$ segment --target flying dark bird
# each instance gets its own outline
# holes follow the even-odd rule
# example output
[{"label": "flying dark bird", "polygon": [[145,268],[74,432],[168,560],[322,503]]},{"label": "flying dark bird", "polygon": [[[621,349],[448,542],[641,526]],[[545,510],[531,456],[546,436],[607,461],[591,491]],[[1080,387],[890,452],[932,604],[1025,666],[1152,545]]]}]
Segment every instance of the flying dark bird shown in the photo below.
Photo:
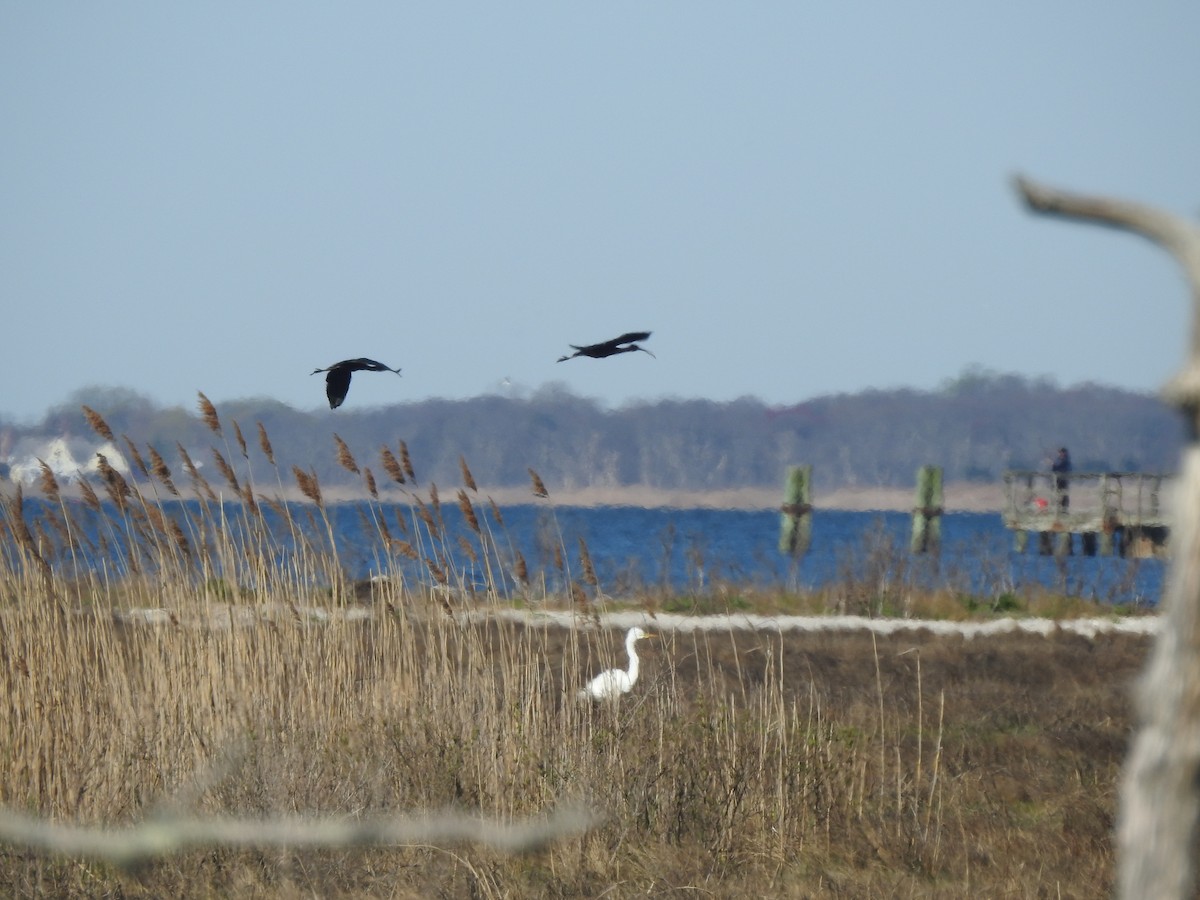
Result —
[{"label": "flying dark bird", "polygon": [[629,332],[609,341],[586,346],[570,345],[576,352],[572,354],[560,357],[556,362],[561,362],[575,357],[582,356],[593,358],[604,358],[621,353],[637,351],[646,352],[654,358],[654,354],[633,342],[647,340],[652,332]]},{"label": "flying dark bird", "polygon": [[352,375],[354,371],[367,371],[376,372],[389,371],[400,375],[401,369],[393,369],[379,362],[366,358],[358,358],[341,361],[325,369],[315,369],[311,374],[326,372],[326,393],[331,409],[337,409],[343,402],[349,389]]}]

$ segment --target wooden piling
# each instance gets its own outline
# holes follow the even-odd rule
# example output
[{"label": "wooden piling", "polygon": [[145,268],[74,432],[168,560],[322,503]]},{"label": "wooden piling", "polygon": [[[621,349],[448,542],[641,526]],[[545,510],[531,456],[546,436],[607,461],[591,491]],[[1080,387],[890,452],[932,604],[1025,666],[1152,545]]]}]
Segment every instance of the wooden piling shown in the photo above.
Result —
[{"label": "wooden piling", "polygon": [[1069,531],[1059,531],[1054,533],[1054,555],[1059,556],[1073,555],[1073,534]]},{"label": "wooden piling", "polygon": [[779,545],[780,552],[799,557],[807,552],[811,541],[812,519],[811,492],[812,465],[789,467],[785,488],[785,495],[781,510],[781,529]]},{"label": "wooden piling", "polygon": [[941,467],[933,466],[922,466],[917,473],[917,481],[915,503],[913,511],[911,549],[913,553],[939,552],[941,541],[941,519],[943,511],[943,471]]}]

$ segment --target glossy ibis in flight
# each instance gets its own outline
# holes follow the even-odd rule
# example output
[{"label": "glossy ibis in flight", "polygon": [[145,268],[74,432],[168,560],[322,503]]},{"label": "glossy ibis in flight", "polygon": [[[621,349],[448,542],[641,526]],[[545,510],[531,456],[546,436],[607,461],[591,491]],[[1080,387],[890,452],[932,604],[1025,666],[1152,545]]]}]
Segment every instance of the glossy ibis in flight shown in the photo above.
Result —
[{"label": "glossy ibis in flight", "polygon": [[377,361],[365,357],[340,361],[324,369],[315,369],[311,374],[326,372],[326,393],[331,409],[337,409],[343,402],[349,389],[352,375],[354,371],[370,371],[374,372],[389,371],[400,375],[400,368],[393,369]]},{"label": "glossy ibis in flight", "polygon": [[582,356],[599,359],[626,352],[640,351],[645,352],[654,357],[654,354],[633,342],[647,340],[652,332],[632,332],[624,334],[617,338],[604,342],[586,346],[570,345],[576,352],[560,357],[556,362],[561,362],[575,357]]}]

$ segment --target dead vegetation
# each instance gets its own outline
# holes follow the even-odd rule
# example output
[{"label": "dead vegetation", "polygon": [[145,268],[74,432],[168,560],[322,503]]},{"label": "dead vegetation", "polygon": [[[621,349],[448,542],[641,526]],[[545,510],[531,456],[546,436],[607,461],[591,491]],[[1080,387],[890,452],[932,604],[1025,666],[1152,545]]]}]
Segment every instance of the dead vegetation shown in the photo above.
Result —
[{"label": "dead vegetation", "polygon": [[[56,499],[34,514],[17,494],[5,502],[0,577],[0,641],[5,714],[0,720],[0,804],[45,823],[120,829],[219,822],[262,823],[263,841],[202,844],[130,860],[103,854],[48,854],[10,838],[0,851],[0,887],[12,896],[260,896],[264,897],[591,896],[1099,896],[1112,892],[1116,785],[1130,730],[1129,686],[1142,664],[1150,639],[1125,635],[1004,635],[966,640],[921,631],[898,635],[667,631],[643,656],[642,680],[619,705],[579,705],[573,693],[592,673],[621,660],[621,634],[595,625],[594,573],[563,546],[557,560],[569,590],[538,601],[580,610],[571,627],[545,627],[460,613],[523,602],[535,572],[515,580],[498,508],[477,497],[466,466],[456,504],[470,508],[468,541],[487,582],[469,592],[451,561],[436,489],[416,497],[400,516],[391,504],[367,503],[384,558],[422,559],[429,579],[380,581],[362,599],[343,578],[316,476],[293,473],[314,497],[303,509],[288,506],[259,486],[283,483],[278,471],[255,477],[243,450],[220,447],[222,485],[211,485],[189,460],[180,478],[154,449],[143,481],[105,475],[94,503]],[[372,823],[451,812],[503,823],[580,809],[595,813],[598,823],[522,855],[479,843],[399,835],[382,847],[266,841],[278,823]],[[273,506],[301,539],[287,556],[257,522]],[[412,484],[412,464],[403,444],[383,457],[381,469]],[[344,611],[368,603],[371,617],[303,615],[310,600]],[[164,505],[178,480],[197,498],[191,509]],[[229,621],[196,628],[193,613],[225,610]],[[222,442],[227,430],[210,404],[204,418]],[[234,610],[269,608],[286,614],[241,619]],[[113,614],[137,608],[162,611],[149,621]],[[218,491],[237,503],[212,503]]]}]

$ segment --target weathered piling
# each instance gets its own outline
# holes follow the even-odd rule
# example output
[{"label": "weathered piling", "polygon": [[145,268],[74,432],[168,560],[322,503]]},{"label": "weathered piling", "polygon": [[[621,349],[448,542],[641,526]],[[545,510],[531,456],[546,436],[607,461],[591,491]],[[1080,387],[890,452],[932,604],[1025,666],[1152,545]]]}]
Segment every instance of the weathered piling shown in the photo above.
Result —
[{"label": "weathered piling", "polygon": [[798,557],[807,552],[811,542],[812,520],[811,490],[812,470],[811,465],[789,467],[785,488],[785,495],[781,510],[781,529],[779,546],[780,552]]},{"label": "weathered piling", "polygon": [[941,543],[941,519],[943,512],[943,471],[941,467],[926,465],[918,469],[915,503],[913,511],[911,549],[912,553],[939,552]]}]

